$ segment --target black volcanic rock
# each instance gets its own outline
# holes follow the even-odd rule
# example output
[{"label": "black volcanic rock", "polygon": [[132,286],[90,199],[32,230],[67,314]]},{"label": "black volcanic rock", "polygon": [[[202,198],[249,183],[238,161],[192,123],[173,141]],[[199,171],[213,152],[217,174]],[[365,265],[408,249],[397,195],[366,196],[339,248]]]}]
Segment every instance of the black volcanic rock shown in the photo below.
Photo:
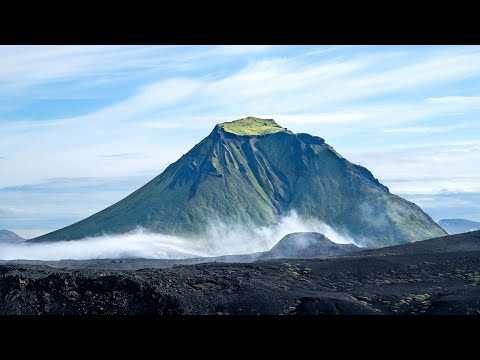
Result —
[{"label": "black volcanic rock", "polygon": [[453,314],[480,315],[480,290],[479,283],[480,263],[480,231],[380,249],[354,252],[349,255],[327,259],[284,259],[261,261],[246,264],[234,263],[214,263],[157,269],[123,270],[91,269],[87,262],[84,268],[73,271],[58,263],[58,268],[14,263],[0,265],[0,314],[148,314],[152,315],[207,314],[236,314],[253,315],[257,314],[326,315],[342,314],[357,315],[387,314],[392,315]]},{"label": "black volcanic rock", "polygon": [[371,250],[365,250],[361,252],[361,256],[370,256],[403,255],[401,256],[410,255],[433,254],[456,252],[480,252],[480,231],[475,231],[453,235],[449,235],[437,238],[417,242],[413,243],[387,247]]},{"label": "black volcanic rock", "polygon": [[289,234],[284,237],[269,251],[265,253],[265,258],[309,258],[328,257],[340,255],[360,250],[361,249],[352,244],[340,244],[333,242],[321,233],[311,232],[299,232]]}]

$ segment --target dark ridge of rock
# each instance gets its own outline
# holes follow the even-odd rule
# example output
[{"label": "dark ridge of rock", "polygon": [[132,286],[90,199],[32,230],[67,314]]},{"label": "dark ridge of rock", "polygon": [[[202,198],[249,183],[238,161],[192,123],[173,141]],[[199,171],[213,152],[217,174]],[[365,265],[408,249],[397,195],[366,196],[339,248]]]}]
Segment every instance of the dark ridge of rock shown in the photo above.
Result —
[{"label": "dark ridge of rock", "polygon": [[387,247],[371,250],[365,250],[360,254],[363,256],[374,256],[397,255],[409,255],[430,254],[456,252],[473,252],[480,251],[480,231],[476,231],[465,233],[445,236],[413,243]]},{"label": "dark ridge of rock", "polygon": [[314,258],[336,256],[345,254],[362,249],[352,244],[339,244],[332,241],[322,234],[314,232],[300,232],[288,234],[284,237],[269,251],[265,253],[264,258]]},{"label": "dark ridge of rock", "polygon": [[455,314],[480,315],[480,232],[445,237],[383,249],[354,252],[347,256],[325,259],[284,259],[261,261],[250,263],[212,263],[192,265],[179,265],[164,269],[116,270],[71,269],[19,264],[0,265],[0,314],[140,314],[163,315],[198,314],[236,314],[349,315],[395,314],[403,315]]}]

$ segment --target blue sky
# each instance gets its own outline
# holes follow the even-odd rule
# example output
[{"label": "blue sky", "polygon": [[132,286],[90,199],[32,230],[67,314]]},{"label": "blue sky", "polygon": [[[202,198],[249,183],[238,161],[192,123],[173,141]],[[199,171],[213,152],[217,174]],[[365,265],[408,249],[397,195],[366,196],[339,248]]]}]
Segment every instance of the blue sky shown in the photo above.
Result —
[{"label": "blue sky", "polygon": [[251,115],[271,118],[295,132],[307,132],[322,137],[350,161],[366,166],[392,191],[418,204],[435,219],[458,217],[480,221],[480,104],[480,47],[474,46],[0,46],[0,228],[11,229],[26,237],[36,236],[77,221],[121,199],[155,176],[210,133],[215,124]]}]

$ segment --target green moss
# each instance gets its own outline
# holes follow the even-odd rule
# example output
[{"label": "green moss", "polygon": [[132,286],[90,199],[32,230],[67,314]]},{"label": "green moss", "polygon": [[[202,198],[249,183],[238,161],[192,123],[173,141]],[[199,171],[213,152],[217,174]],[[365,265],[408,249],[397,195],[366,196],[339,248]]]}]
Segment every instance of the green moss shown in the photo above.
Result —
[{"label": "green moss", "polygon": [[249,117],[230,122],[222,123],[218,125],[225,131],[236,135],[245,136],[263,135],[280,132],[292,133],[288,130],[280,126],[272,119],[263,119],[249,116]]},{"label": "green moss", "polygon": [[[245,224],[249,226],[268,226],[276,223],[280,217],[295,209],[302,218],[319,220],[356,238],[373,247],[392,245],[446,235],[418,206],[388,192],[367,169],[354,165],[343,159],[322,139],[305,134],[294,134],[278,125],[272,120],[249,117],[244,119],[218,125],[224,132],[214,131],[161,174],[123,200],[88,218],[62,229],[32,240],[34,242],[79,239],[88,236],[129,232],[141,227],[153,232],[199,239],[206,238],[211,224],[222,231],[230,229],[230,224]],[[253,139],[248,135],[272,134]],[[238,136],[227,136],[229,132]],[[301,273],[299,269],[292,270]]]}]

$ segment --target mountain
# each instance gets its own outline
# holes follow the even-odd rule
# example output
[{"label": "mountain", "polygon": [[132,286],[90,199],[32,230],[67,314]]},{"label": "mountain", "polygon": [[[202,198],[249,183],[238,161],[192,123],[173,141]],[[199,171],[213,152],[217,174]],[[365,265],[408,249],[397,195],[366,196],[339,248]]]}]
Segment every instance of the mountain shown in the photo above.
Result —
[{"label": "mountain", "polygon": [[480,230],[480,222],[478,222],[462,219],[441,219],[438,223],[443,229],[447,231],[448,234],[457,234],[474,231]]},{"label": "mountain", "polygon": [[0,243],[6,243],[4,242],[12,243],[24,241],[24,239],[15,233],[11,231],[7,230],[0,230]]},{"label": "mountain", "polygon": [[297,232],[285,235],[281,240],[268,251],[237,255],[227,255],[214,257],[210,257],[190,259],[189,263],[222,262],[238,263],[285,258],[292,259],[302,259],[325,258],[348,254],[358,251],[364,250],[352,244],[339,244],[332,241],[322,234],[315,232]]},{"label": "mountain", "polygon": [[[480,252],[480,231],[476,231],[472,232],[464,233],[453,235],[449,235],[418,242],[387,247],[376,249],[369,249],[361,252],[361,256],[391,256],[389,255],[413,256],[429,254],[465,253],[471,253]],[[357,256],[357,253],[352,253],[352,256]]]},{"label": "mountain", "polygon": [[413,242],[447,234],[433,220],[416,205],[390,193],[388,188],[383,185],[364,167],[351,163],[340,155],[320,137],[302,133],[295,134],[270,119],[248,117],[235,121],[218,124],[207,137],[151,181],[119,202],[75,224],[31,240],[33,242],[72,240],[109,233],[125,233],[140,226],[154,232],[197,238],[205,237],[208,227],[229,226],[233,223],[243,223],[250,227],[271,225],[294,209],[301,217],[321,220],[338,231],[348,233],[364,245],[374,247]]},{"label": "mountain", "polygon": [[300,232],[289,234],[282,238],[270,251],[266,252],[262,258],[266,258],[270,259],[275,258],[308,258],[327,257],[341,255],[360,250],[360,248],[352,244],[340,244],[333,242],[321,233],[311,232]]}]

